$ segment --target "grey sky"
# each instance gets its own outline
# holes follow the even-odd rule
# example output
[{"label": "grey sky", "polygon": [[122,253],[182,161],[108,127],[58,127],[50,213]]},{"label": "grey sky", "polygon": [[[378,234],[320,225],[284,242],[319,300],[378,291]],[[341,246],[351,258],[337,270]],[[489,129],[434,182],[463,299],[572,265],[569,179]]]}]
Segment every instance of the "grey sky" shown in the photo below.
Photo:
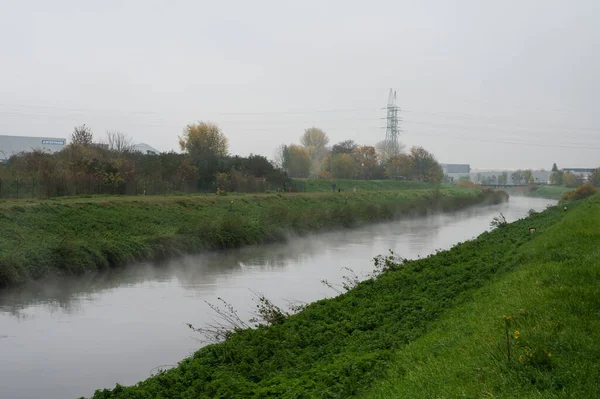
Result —
[{"label": "grey sky", "polygon": [[600,1],[580,1],[309,1],[205,1],[183,0],[162,1],[0,0],[0,134],[68,137],[74,125],[86,123],[101,137],[106,129],[122,131],[161,150],[177,149],[177,138],[185,124],[197,120],[211,120],[219,124],[230,140],[230,152],[245,155],[254,152],[271,157],[276,144],[298,142],[304,128],[318,125],[328,133],[333,143],[350,138],[362,144],[374,144],[385,137],[382,118],[389,88],[396,88],[404,122],[402,141],[409,145],[421,145],[433,152],[441,162],[468,162],[475,168],[551,167],[554,161],[561,166],[600,167],[600,122],[596,113],[600,98]]}]

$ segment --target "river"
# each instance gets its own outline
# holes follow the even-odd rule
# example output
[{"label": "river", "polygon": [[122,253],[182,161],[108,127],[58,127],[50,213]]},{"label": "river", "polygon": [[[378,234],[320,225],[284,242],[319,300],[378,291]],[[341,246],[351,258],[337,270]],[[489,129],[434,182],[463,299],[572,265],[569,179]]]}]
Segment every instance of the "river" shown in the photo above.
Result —
[{"label": "river", "polygon": [[424,257],[438,249],[447,249],[459,242],[475,237],[488,228],[492,218],[502,212],[510,222],[525,216],[530,208],[541,210],[556,201],[513,196],[508,204],[472,208],[459,212],[371,225],[356,229],[290,238],[287,243],[243,248],[229,251],[183,257],[159,264],[145,263],[79,277],[34,283],[0,292],[0,398],[20,399],[47,398],[73,398],[92,395],[95,388],[113,387],[116,382],[129,385],[148,377],[160,367],[170,367],[202,345],[186,324],[202,325],[214,316],[206,302],[217,303],[220,297],[230,302],[246,320],[254,306],[252,291],[263,293],[277,305],[286,305],[290,301],[308,302],[335,295],[335,291],[323,284],[322,279],[338,284],[351,268],[359,277],[373,270],[372,258],[391,249],[404,258]]}]

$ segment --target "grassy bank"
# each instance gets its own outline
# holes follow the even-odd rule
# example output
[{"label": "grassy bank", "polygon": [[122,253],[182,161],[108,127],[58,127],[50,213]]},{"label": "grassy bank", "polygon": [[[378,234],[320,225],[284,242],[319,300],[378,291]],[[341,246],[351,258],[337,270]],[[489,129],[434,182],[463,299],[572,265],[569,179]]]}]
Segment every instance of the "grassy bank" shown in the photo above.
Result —
[{"label": "grassy bank", "polygon": [[111,197],[69,198],[51,201],[23,201],[2,203],[0,212],[0,285],[10,285],[41,277],[48,274],[75,274],[143,259],[159,259],[182,253],[203,250],[222,249],[282,240],[290,233],[302,234],[312,231],[355,226],[361,223],[389,219],[408,214],[438,210],[451,210],[495,199],[493,194],[484,195],[476,190],[458,190],[424,191],[415,190],[399,192],[273,194],[213,196],[147,197]]},{"label": "grassy bank", "polygon": [[[536,232],[537,238],[521,247],[516,258],[519,265],[516,270],[478,291],[471,301],[445,314],[430,332],[395,353],[389,373],[386,378],[376,383],[362,398],[505,397],[534,398],[600,398],[600,288],[600,197],[596,196],[568,212],[561,221],[540,234]],[[545,215],[533,219],[530,224],[536,226]],[[508,360],[508,347],[512,355]]]},{"label": "grassy bank", "polygon": [[508,188],[507,191],[510,195],[552,199],[559,200],[565,192],[573,190],[572,188],[568,188],[564,186],[560,186],[546,185],[539,186],[531,185],[533,186],[527,187]]},{"label": "grassy bank", "polygon": [[[376,280],[367,280],[343,295],[311,304],[303,311],[273,326],[241,331],[222,343],[202,348],[175,368],[161,373],[134,386],[96,392],[94,399],[249,397],[263,398],[270,397],[296,398],[313,397],[345,398],[357,395],[383,397],[520,397],[519,391],[532,396],[597,397],[598,350],[595,346],[598,338],[598,303],[600,202],[597,197],[585,202],[571,204],[567,213],[557,206],[483,235],[423,259],[394,264]],[[511,316],[508,332],[512,338],[519,329],[521,342],[511,338],[513,358],[506,362],[506,333],[503,315]],[[488,340],[482,340],[480,334],[486,324]],[[565,372],[554,375],[558,361]],[[411,383],[412,390],[403,391],[406,382]],[[527,353],[529,357],[521,362],[519,358]],[[572,396],[573,392],[593,393]]]},{"label": "grassy bank", "polygon": [[[434,189],[440,187],[439,185],[417,181],[383,180],[362,180],[340,179],[293,179],[294,186],[300,191],[311,192],[332,192],[332,184],[336,183],[336,189],[341,189],[344,191],[353,191],[354,187],[358,191],[402,190],[423,189]],[[449,185],[444,185],[443,188],[449,188]]]}]

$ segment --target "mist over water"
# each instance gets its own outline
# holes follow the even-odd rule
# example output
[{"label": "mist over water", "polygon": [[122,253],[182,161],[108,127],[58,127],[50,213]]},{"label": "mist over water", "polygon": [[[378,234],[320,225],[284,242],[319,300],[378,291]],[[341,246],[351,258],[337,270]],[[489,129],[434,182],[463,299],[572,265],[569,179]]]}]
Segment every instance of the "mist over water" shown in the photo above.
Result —
[{"label": "mist over water", "polygon": [[524,217],[529,209],[541,210],[556,201],[513,197],[508,204],[472,208],[459,212],[371,225],[360,228],[303,237],[291,237],[287,243],[252,247],[207,254],[183,257],[159,264],[145,263],[79,277],[47,280],[0,292],[0,397],[17,399],[42,398],[73,398],[92,395],[94,389],[113,387],[116,382],[129,385],[147,377],[161,366],[174,365],[201,345],[185,322],[200,326],[214,317],[205,300],[215,304],[220,296],[236,307],[242,317],[248,318],[253,307],[252,290],[263,293],[276,304],[284,306],[290,301],[309,302],[337,294],[320,282],[324,279],[336,283],[351,269],[360,277],[373,270],[372,257],[392,251],[405,258],[425,257],[439,249],[447,249],[459,242],[475,237],[487,229],[492,218],[502,212],[509,222]]}]

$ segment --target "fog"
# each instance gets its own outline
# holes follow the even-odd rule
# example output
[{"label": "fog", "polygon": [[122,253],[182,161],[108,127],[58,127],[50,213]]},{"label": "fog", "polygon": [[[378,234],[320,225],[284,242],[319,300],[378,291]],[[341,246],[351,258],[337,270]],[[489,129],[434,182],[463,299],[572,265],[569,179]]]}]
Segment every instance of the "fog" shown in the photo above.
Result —
[{"label": "fog", "polygon": [[325,130],[333,143],[348,139],[371,146],[385,137],[382,118],[389,88],[397,90],[404,132],[400,139],[409,146],[418,144],[433,152],[442,163],[469,163],[475,168],[551,168],[553,161],[567,167],[597,167],[600,125],[594,108],[600,97],[599,59],[600,33],[597,27],[600,3],[593,0],[570,2],[554,0],[487,2],[474,1],[312,1],[294,2],[267,1],[241,2],[108,0],[100,2],[26,0],[20,1],[0,0],[0,134],[69,137],[74,125],[86,123],[100,136],[107,130],[119,130],[162,151],[177,149],[177,136],[189,121],[211,120],[219,124],[230,140],[232,154],[258,153],[271,157],[276,144],[297,142],[304,129],[315,125]]}]

